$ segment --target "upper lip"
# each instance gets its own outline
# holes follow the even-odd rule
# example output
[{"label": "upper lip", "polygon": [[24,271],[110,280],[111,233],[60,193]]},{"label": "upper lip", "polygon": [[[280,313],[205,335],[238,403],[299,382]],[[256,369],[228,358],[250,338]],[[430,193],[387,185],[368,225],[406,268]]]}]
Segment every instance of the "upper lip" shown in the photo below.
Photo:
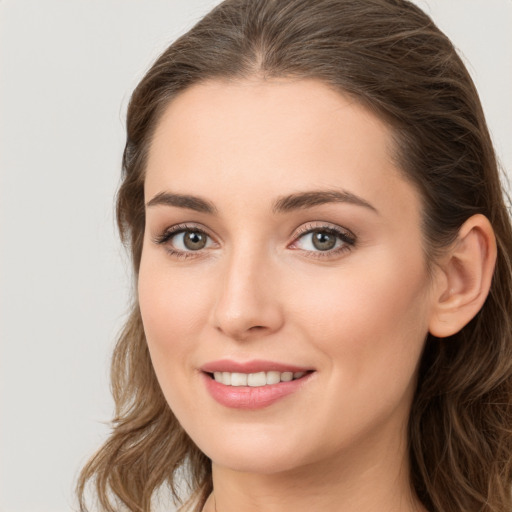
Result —
[{"label": "upper lip", "polygon": [[243,362],[239,362],[227,359],[223,359],[206,363],[200,368],[203,372],[210,373],[219,372],[242,373],[254,373],[271,371],[286,372],[302,372],[311,371],[313,368],[272,361],[258,360],[254,360]]}]

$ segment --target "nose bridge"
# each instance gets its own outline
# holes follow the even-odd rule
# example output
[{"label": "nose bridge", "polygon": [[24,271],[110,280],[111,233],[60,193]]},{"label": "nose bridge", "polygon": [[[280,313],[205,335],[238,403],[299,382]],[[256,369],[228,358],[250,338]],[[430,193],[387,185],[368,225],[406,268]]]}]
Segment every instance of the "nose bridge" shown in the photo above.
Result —
[{"label": "nose bridge", "polygon": [[221,286],[214,313],[214,321],[216,328],[232,338],[243,339],[258,334],[268,334],[279,329],[282,324],[282,313],[277,290],[276,274],[272,260],[264,245],[246,239],[239,244],[235,244],[226,256],[223,269]]}]

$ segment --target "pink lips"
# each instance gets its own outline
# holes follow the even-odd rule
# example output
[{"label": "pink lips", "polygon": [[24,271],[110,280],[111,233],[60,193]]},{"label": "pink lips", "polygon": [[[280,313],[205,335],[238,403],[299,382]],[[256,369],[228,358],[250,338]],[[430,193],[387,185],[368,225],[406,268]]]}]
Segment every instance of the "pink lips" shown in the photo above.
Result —
[{"label": "pink lips", "polygon": [[210,373],[219,372],[226,372],[255,373],[265,371],[294,372],[306,372],[311,370],[311,368],[300,367],[276,362],[260,360],[254,360],[242,363],[229,360],[220,360],[204,364],[200,369],[204,372]]},{"label": "pink lips", "polygon": [[[236,409],[259,409],[269,406],[279,400],[301,389],[313,374],[312,369],[269,361],[257,360],[241,363],[229,360],[220,360],[208,363],[201,367],[206,388],[212,397],[223,406]],[[257,387],[243,386],[229,386],[216,381],[212,377],[213,372],[224,372],[255,373],[264,371],[293,372],[307,372],[304,376],[295,380]]]}]

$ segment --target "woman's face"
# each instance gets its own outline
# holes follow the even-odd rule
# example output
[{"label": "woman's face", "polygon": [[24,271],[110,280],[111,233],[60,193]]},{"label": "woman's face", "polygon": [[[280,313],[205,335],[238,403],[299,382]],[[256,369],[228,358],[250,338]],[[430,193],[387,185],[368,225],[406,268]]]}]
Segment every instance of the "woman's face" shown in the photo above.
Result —
[{"label": "woman's face", "polygon": [[433,306],[433,297],[422,248],[420,199],[414,187],[402,177],[395,164],[390,130],[382,121],[349,97],[339,94],[318,81],[214,81],[192,87],[173,100],[159,123],[150,149],[145,186],[147,220],[139,280],[139,299],[148,345],[158,380],[173,412],[198,447],[220,467],[260,473],[276,473],[316,463],[361,461],[361,454],[396,457],[404,453],[406,425],[415,383],[416,373]]}]

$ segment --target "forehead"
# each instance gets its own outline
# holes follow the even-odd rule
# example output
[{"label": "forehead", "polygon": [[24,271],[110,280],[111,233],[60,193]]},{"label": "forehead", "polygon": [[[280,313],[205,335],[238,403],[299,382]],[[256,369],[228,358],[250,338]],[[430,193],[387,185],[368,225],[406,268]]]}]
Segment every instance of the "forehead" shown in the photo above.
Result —
[{"label": "forehead", "polygon": [[149,154],[145,187],[146,200],[167,189],[184,193],[198,192],[222,201],[222,192],[233,201],[240,196],[266,198],[303,190],[339,187],[379,203],[384,195],[395,194],[395,201],[400,202],[404,191],[410,196],[413,192],[396,167],[393,152],[394,148],[391,128],[382,120],[351,97],[341,93],[316,80],[278,80],[266,81],[254,79],[234,82],[212,81],[189,87],[169,104],[156,129]]},{"label": "forehead", "polygon": [[154,136],[152,150],[162,150],[164,145],[178,155],[186,153],[188,158],[199,149],[209,150],[209,157],[213,156],[213,148],[234,146],[246,155],[248,151],[265,145],[267,152],[285,144],[302,143],[294,151],[301,156],[312,149],[321,149],[335,140],[340,144],[351,145],[358,139],[372,141],[372,146],[381,157],[392,154],[391,129],[379,118],[351,97],[334,90],[318,80],[296,80],[276,79],[268,81],[254,79],[233,82],[221,81],[210,81],[192,86],[181,93],[171,101],[160,120]]}]

